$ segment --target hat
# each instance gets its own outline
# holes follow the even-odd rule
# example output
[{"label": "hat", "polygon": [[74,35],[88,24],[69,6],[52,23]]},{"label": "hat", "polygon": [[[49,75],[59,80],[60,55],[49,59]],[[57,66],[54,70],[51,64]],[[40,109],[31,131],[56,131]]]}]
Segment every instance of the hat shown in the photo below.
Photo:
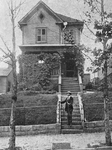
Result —
[{"label": "hat", "polygon": [[67,94],[72,94],[71,91],[67,91]]}]

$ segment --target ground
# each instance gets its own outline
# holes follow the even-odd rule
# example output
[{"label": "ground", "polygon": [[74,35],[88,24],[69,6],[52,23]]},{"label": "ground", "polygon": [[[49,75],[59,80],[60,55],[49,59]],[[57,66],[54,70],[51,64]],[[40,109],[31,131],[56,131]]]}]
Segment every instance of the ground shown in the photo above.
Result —
[{"label": "ground", "polygon": [[[104,143],[105,141],[105,133],[103,132],[101,133],[90,133],[74,134],[67,134],[51,135],[43,135],[27,136],[17,136],[16,141],[16,146],[19,146],[24,148],[24,150],[44,150],[51,149],[52,145],[52,143],[59,143],[68,142],[70,143],[72,148],[85,148],[91,145],[99,145],[99,143]],[[6,148],[8,145],[9,138],[7,137],[0,137],[0,148]]]}]

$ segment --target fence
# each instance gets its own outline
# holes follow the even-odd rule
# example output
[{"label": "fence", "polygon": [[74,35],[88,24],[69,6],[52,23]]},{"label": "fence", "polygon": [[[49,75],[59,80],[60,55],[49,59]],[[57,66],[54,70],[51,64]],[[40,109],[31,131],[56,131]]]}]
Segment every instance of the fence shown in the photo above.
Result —
[{"label": "fence", "polygon": [[[91,104],[87,103],[82,105],[84,106],[84,115],[86,120],[89,121],[97,121],[104,120],[104,103],[89,103]],[[110,117],[109,115],[110,118],[108,119],[112,120],[112,102],[110,102],[109,105],[109,111]]]},{"label": "fence", "polygon": [[[16,125],[28,125],[45,124],[49,124],[56,123],[56,112],[57,106],[55,105],[45,105],[43,106],[37,106],[25,107],[27,106],[23,107],[17,107],[16,110],[16,122],[15,120]],[[8,126],[9,124],[10,118],[11,108],[0,108],[0,126]]]}]

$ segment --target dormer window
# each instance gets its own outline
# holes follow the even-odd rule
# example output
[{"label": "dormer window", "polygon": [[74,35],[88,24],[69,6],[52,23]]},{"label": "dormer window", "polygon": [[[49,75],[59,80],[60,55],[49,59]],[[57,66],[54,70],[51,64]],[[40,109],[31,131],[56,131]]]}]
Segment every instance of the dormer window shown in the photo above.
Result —
[{"label": "dormer window", "polygon": [[36,43],[46,43],[46,28],[36,28]]}]

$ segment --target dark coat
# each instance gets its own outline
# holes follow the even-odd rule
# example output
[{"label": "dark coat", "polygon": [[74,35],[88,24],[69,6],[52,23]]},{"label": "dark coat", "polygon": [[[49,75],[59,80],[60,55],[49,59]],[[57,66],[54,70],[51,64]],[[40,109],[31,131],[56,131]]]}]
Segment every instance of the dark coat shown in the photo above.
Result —
[{"label": "dark coat", "polygon": [[65,110],[67,113],[70,112],[72,113],[73,109],[73,97],[71,96],[69,97],[67,97],[63,102],[62,100],[61,104],[65,103]]}]

